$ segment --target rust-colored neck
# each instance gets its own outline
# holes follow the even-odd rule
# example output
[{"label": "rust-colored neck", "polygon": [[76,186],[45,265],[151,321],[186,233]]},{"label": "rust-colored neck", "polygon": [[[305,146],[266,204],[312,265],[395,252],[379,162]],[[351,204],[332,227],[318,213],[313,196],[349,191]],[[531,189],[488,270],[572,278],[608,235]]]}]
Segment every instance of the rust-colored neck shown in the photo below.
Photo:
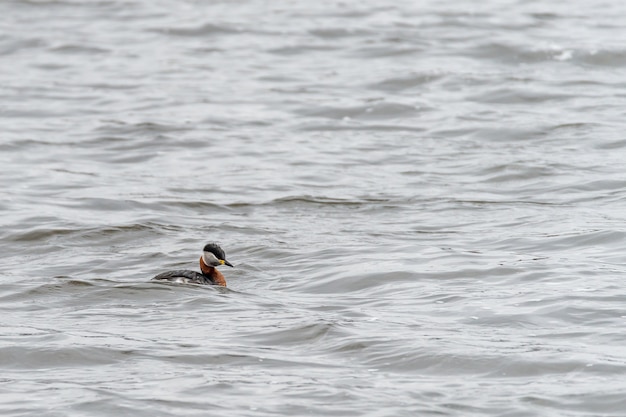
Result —
[{"label": "rust-colored neck", "polygon": [[205,264],[202,257],[200,257],[200,267],[201,271],[205,276],[209,277],[214,284],[217,285],[226,287],[226,281],[222,273],[215,268]]}]

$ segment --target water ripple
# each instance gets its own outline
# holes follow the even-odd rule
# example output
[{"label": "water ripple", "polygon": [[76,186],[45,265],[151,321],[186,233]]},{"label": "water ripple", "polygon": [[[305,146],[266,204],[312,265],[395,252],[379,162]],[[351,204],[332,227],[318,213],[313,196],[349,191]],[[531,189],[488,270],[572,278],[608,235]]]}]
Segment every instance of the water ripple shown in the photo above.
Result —
[{"label": "water ripple", "polygon": [[[3,117],[2,168],[0,302],[0,409],[2,415],[99,416],[285,415],[366,416],[621,416],[626,405],[623,290],[624,257],[623,85],[624,48],[618,37],[626,11],[620,4],[508,2],[459,3],[441,2],[315,3],[107,1],[0,1],[0,54],[12,62],[0,73],[0,113]],[[173,269],[197,269],[202,247],[208,241],[220,242],[235,268],[222,268],[229,288],[149,281],[157,273]]]}]

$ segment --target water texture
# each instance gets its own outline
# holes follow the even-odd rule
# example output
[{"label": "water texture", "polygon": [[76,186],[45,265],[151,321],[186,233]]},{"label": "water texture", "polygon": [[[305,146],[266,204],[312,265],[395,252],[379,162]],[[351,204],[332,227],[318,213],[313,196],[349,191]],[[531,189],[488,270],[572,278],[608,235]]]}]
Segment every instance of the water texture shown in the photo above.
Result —
[{"label": "water texture", "polygon": [[[0,415],[5,416],[562,416],[626,416],[625,254],[626,50],[623,40],[626,2],[448,1],[289,2],[160,0],[138,1],[9,0],[0,2],[0,252]],[[168,269],[196,269],[203,244],[218,241],[236,268],[223,269],[229,288],[151,283],[150,277]]]}]

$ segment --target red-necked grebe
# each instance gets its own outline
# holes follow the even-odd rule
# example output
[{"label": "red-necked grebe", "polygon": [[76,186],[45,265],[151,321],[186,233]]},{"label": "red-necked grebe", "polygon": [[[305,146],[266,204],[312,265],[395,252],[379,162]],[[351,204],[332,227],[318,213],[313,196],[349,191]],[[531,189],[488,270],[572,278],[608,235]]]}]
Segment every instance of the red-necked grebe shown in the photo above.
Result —
[{"label": "red-necked grebe", "polygon": [[222,265],[227,265],[233,268],[233,265],[225,259],[225,254],[221,247],[215,243],[209,243],[204,246],[202,255],[199,260],[201,273],[189,270],[176,270],[164,272],[155,276],[152,280],[163,280],[181,283],[191,283],[200,284],[217,285],[226,287],[226,282],[223,274],[215,268]]}]

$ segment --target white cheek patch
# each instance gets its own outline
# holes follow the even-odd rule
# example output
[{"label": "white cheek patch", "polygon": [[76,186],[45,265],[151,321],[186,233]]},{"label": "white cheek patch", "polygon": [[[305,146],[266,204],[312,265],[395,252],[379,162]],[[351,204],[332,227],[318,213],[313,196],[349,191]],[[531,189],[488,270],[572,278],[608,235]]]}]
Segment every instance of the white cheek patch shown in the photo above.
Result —
[{"label": "white cheek patch", "polygon": [[204,251],[202,256],[205,264],[208,266],[219,264],[219,260],[213,253]]}]

